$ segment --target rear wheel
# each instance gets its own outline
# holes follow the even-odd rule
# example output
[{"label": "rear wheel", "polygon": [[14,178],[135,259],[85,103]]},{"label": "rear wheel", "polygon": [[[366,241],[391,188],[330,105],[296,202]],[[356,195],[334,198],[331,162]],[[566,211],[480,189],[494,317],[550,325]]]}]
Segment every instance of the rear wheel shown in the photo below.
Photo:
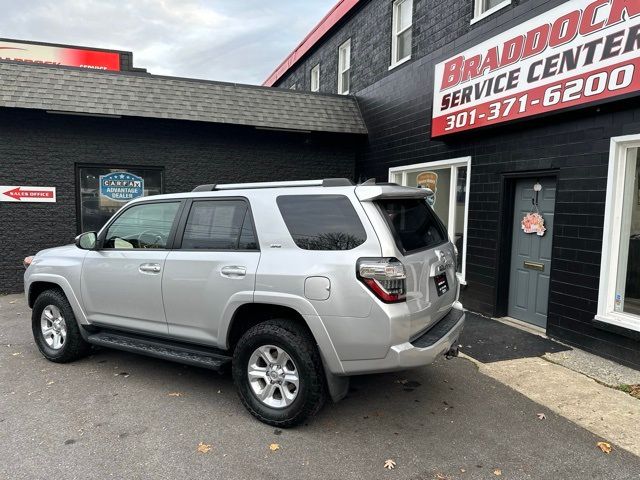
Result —
[{"label": "rear wheel", "polygon": [[82,337],[72,309],[68,301],[62,292],[55,289],[43,291],[37,298],[32,309],[32,330],[35,342],[43,356],[52,362],[63,363],[71,362],[80,358],[88,353],[90,346]]},{"label": "rear wheel", "polygon": [[326,397],[321,359],[314,341],[307,331],[293,321],[283,320],[270,320],[250,328],[242,337],[235,348],[233,360],[233,378],[243,403],[250,413],[263,422],[273,426],[286,427],[297,425],[316,413],[322,406]]}]

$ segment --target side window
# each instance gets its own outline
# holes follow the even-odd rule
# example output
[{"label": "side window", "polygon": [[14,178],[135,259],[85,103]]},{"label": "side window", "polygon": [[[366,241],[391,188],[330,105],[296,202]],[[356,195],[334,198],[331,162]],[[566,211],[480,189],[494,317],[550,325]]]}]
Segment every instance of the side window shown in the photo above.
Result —
[{"label": "side window", "polygon": [[511,4],[511,0],[475,0],[474,13],[474,20],[478,20],[499,10]]},{"label": "side window", "polygon": [[193,203],[188,217],[183,236],[181,249],[233,250],[240,249],[247,250],[258,249],[248,209],[247,203],[241,200],[213,200],[211,201],[197,201]]},{"label": "side window", "polygon": [[149,248],[161,249],[166,248],[170,232],[181,202],[162,202],[136,205],[123,212],[108,228],[103,244],[104,249],[126,249]]},{"label": "side window", "polygon": [[393,4],[392,35],[392,52],[391,67],[395,66],[411,58],[412,36],[412,30],[413,0],[395,0]]},{"label": "side window", "polygon": [[310,75],[311,76],[310,89],[313,92],[318,92],[320,88],[320,64],[316,64],[311,70]]},{"label": "side window", "polygon": [[294,241],[298,247],[308,250],[350,250],[364,243],[366,239],[366,232],[351,202],[345,195],[288,195],[277,197],[277,203],[286,225]]},{"label": "side window", "polygon": [[351,39],[349,39],[339,47],[338,58],[338,94],[349,94],[350,90],[350,80],[351,58]]}]

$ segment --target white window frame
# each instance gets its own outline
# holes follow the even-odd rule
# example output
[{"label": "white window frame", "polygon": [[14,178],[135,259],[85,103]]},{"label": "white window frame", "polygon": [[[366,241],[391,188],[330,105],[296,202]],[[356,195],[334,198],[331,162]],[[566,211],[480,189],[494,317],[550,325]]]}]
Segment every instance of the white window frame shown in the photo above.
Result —
[{"label": "white window frame", "polygon": [[598,301],[596,320],[631,330],[640,331],[640,316],[628,313],[615,311],[615,293],[617,281],[618,265],[622,225],[625,179],[629,149],[640,148],[640,134],[611,138],[611,147],[609,163],[604,225],[603,242]]},{"label": "white window frame", "polygon": [[508,6],[512,3],[512,0],[506,0],[483,12],[483,0],[474,0],[474,15],[471,21],[471,25],[483,19]]},{"label": "white window frame", "polygon": [[[401,59],[397,58],[397,49],[398,37],[405,32],[413,28],[413,0],[395,0],[393,3],[392,26],[391,64],[388,70],[390,70],[402,64],[411,59],[412,53],[412,47],[410,50],[409,55]],[[405,28],[399,31],[398,26],[399,12],[402,4],[409,3],[411,6],[411,23]]]},{"label": "white window frame", "polygon": [[311,69],[310,74],[310,90],[313,92],[318,92],[320,88],[320,64],[318,63]]},{"label": "white window frame", "polygon": [[[349,77],[351,77],[350,73],[351,67],[351,39],[349,39],[342,44],[341,44],[338,50],[338,94],[345,95],[350,94],[351,78],[349,78],[349,89],[343,91],[343,83],[342,78],[344,73],[348,71],[349,73]],[[345,58],[345,54],[348,61],[348,66],[345,70],[341,70],[342,63],[342,59]]]},{"label": "white window frame", "polygon": [[449,214],[447,225],[449,238],[453,239],[455,235],[455,208],[450,207],[456,204],[456,193],[458,178],[458,167],[466,167],[467,171],[466,184],[466,192],[464,212],[463,239],[463,246],[462,251],[458,253],[462,260],[462,267],[461,272],[457,274],[459,281],[462,285],[466,285],[467,248],[468,234],[468,220],[471,174],[471,163],[472,157],[465,157],[394,167],[389,169],[389,182],[396,182],[406,186],[408,173],[414,173],[425,169],[434,170],[441,170],[449,167],[451,172],[450,179]]}]

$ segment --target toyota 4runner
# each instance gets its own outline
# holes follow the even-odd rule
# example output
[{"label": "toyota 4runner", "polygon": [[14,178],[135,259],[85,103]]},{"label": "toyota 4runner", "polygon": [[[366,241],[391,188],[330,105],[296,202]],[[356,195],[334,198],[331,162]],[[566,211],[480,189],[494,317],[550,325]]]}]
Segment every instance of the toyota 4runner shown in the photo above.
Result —
[{"label": "toyota 4runner", "polygon": [[345,178],[313,181],[198,186],[192,193],[161,195],[133,200],[121,208],[100,231],[80,234],[74,244],[45,250],[25,259],[25,292],[32,311],[32,331],[39,350],[50,361],[63,363],[78,359],[94,345],[134,352],[220,371],[229,365],[242,403],[257,419],[280,428],[297,424],[318,411],[328,395],[336,402],[347,394],[349,376],[399,370],[427,365],[442,355],[455,355],[465,315],[458,300],[457,250],[429,204],[432,191],[370,181],[357,186]]}]

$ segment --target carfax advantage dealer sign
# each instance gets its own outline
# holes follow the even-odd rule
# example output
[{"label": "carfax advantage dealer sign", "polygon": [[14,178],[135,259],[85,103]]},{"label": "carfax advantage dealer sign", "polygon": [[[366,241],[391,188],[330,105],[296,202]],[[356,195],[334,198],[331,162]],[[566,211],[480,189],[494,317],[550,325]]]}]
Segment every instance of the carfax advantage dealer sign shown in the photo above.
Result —
[{"label": "carfax advantage dealer sign", "polygon": [[640,91],[640,0],[571,0],[543,14],[437,65],[435,69],[435,86],[432,125],[432,137],[436,137],[590,103]]}]

